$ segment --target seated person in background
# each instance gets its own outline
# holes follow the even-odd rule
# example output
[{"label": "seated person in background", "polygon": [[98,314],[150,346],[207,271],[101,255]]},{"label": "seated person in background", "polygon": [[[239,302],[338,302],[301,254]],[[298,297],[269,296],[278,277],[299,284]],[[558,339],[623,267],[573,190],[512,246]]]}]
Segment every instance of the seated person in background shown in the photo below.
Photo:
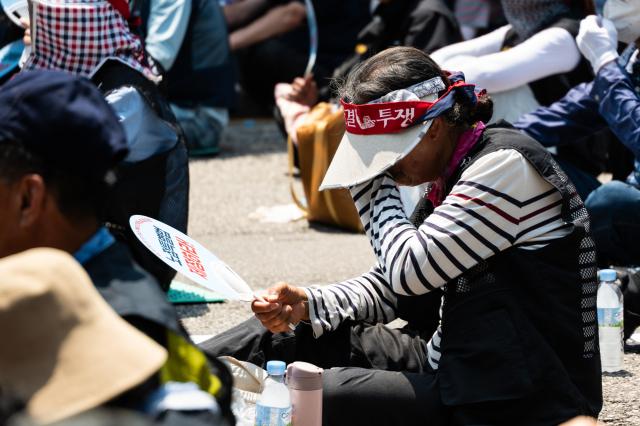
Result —
[{"label": "seated person in background", "polygon": [[[68,420],[99,407],[130,410],[150,420],[156,425],[226,425],[215,399],[191,382],[160,384],[158,373],[168,358],[166,350],[122,320],[104,301],[93,287],[85,271],[69,254],[54,249],[42,248],[26,251],[0,260],[0,330],[4,341],[0,348],[0,397],[10,396],[24,405],[24,414],[36,424],[46,424]],[[83,423],[79,419],[76,424],[93,424],[88,415]],[[127,422],[120,425],[137,424]]]},{"label": "seated person in background", "polygon": [[[323,421],[330,425],[558,424],[580,415],[597,417],[602,405],[601,375],[597,340],[595,247],[588,231],[590,220],[574,187],[541,144],[505,124],[484,127],[491,115],[491,100],[458,75],[445,72],[425,53],[413,48],[397,47],[380,52],[354,69],[340,92],[344,105],[347,131],[326,174],[321,189],[349,187],[378,264],[362,276],[331,285],[302,288],[285,283],[273,287],[266,298],[252,303],[256,317],[200,345],[212,355],[230,355],[259,364],[272,359],[307,361],[328,369],[323,374]],[[433,181],[428,194],[410,220],[404,212],[397,187]],[[391,329],[382,325],[400,317],[410,322],[404,329]],[[297,324],[295,332],[289,332],[290,323]]]},{"label": "seated person in background", "polygon": [[548,105],[562,97],[572,86],[592,78],[587,64],[581,64],[581,57],[574,39],[578,31],[578,21],[570,18],[571,10],[564,0],[502,0],[502,8],[509,24],[483,36],[442,48],[431,55],[442,68],[465,72],[467,80],[486,89],[495,101],[494,121],[501,119],[512,121],[541,105]]},{"label": "seated person in background", "polygon": [[459,23],[461,28],[461,32],[465,40],[471,39],[491,31],[505,24],[505,21],[500,0],[453,0],[455,16]]},{"label": "seated person in background", "polygon": [[[579,20],[590,8],[581,1],[569,2],[562,0],[502,0],[502,9],[509,24],[481,37],[443,48],[432,55],[435,61],[445,69],[463,71],[470,82],[477,84],[489,92],[494,102],[494,121],[504,119],[510,122],[542,105],[547,106],[563,97],[575,85],[592,79],[593,75],[587,61],[582,58],[575,41],[579,28]],[[605,132],[591,138],[583,146],[561,147],[555,152],[561,164],[566,160],[579,164],[595,176],[607,168],[606,147],[614,136]]]},{"label": "seated person in background", "polygon": [[141,32],[144,38],[146,51],[153,60],[161,66],[166,76],[167,97],[171,104],[171,108],[184,132],[190,156],[208,156],[218,154],[220,150],[220,140],[229,120],[229,108],[234,107],[236,78],[229,45],[227,29],[221,7],[216,0],[149,0],[145,2],[136,2],[142,22]]},{"label": "seated person in background", "polygon": [[[359,32],[354,54],[334,72],[334,77],[344,79],[355,65],[385,49],[394,46],[404,46],[413,47],[428,53],[456,42],[461,41],[459,26],[453,14],[444,0],[380,0],[373,9],[371,21]],[[322,99],[329,99],[328,92]]]},{"label": "seated person in background", "polygon": [[[601,265],[637,265],[640,261],[640,227],[638,220],[640,213],[640,3],[617,0],[606,0],[602,12],[604,17],[589,16],[582,22],[578,39],[578,46],[591,63],[596,74],[594,81],[576,86],[561,100],[546,108],[540,108],[518,120],[514,125],[546,146],[584,143],[586,138],[608,126],[618,139],[635,157],[634,170],[624,182],[615,180],[601,185],[596,179],[574,166],[567,169],[584,201],[591,218],[592,232],[598,252],[598,260]],[[640,300],[634,302],[633,314],[625,318],[625,329],[629,335],[640,323]],[[621,56],[617,52],[618,41],[629,45]],[[624,304],[628,315],[632,305],[630,301]]]},{"label": "seated person in background", "polygon": [[[428,53],[461,40],[460,30],[453,14],[444,0],[413,0],[409,1],[391,0],[383,0],[375,7],[372,21],[359,33],[355,52],[334,71],[333,78],[337,81],[343,81],[355,66],[377,53],[392,46],[404,46],[413,47]],[[300,126],[308,122],[309,113],[319,100],[332,102],[335,109],[339,107],[338,99],[331,99],[330,87],[319,88],[313,76],[298,77],[291,84],[281,83],[275,86],[275,95],[277,108],[276,119],[282,122],[282,127],[296,148],[298,143],[297,131]],[[424,188],[420,186],[410,188],[404,187],[400,192],[408,212],[412,212],[419,198],[424,192]]]},{"label": "seated person in background", "polygon": [[[105,205],[117,180],[117,165],[127,156],[128,150],[125,134],[112,109],[90,81],[64,73],[49,71],[27,71],[19,74],[0,89],[0,258],[35,247],[52,247],[68,252],[85,268],[95,286],[109,304],[120,316],[165,347],[170,356],[162,371],[162,380],[197,381],[200,386],[218,397],[223,408],[228,407],[228,390],[218,377],[211,375],[204,355],[193,346],[178,320],[176,313],[156,279],[135,262],[127,245],[116,240],[102,224]],[[224,368],[215,363],[215,373],[226,380]]]},{"label": "seated person in background", "polygon": [[163,288],[168,288],[175,272],[141,245],[129,229],[128,222],[131,214],[142,214],[156,218],[184,232],[187,228],[189,179],[187,153],[182,134],[167,103],[158,90],[159,76],[153,63],[146,57],[140,39],[129,29],[128,21],[132,15],[125,0],[61,0],[55,2],[32,0],[32,51],[24,66],[25,70],[43,69],[58,70],[90,78],[99,87],[124,127],[129,150],[121,168],[120,182],[113,194],[115,198],[107,204],[105,216],[115,236],[130,246],[137,261],[157,278]]},{"label": "seated person in background", "polygon": [[[400,45],[414,47],[428,53],[461,40],[461,36],[455,17],[443,0],[412,0],[408,1],[390,0],[382,0],[374,9],[373,18],[366,27],[362,29],[358,35],[354,53],[333,71],[333,79],[343,80],[358,63],[387,48]],[[330,87],[322,83],[320,93],[313,75],[298,77],[291,84],[281,83],[277,85],[275,91],[276,103],[287,134],[297,143],[296,129],[304,120],[310,109],[319,101],[330,101]]]},{"label": "seated person in background", "polygon": [[304,4],[297,1],[287,0],[230,0],[223,6],[224,14],[229,31],[229,43],[232,51],[245,48],[260,42],[288,32],[302,25],[306,16],[306,12]]},{"label": "seated person in background", "polygon": [[[239,50],[235,51],[239,66],[241,86],[244,94],[270,114],[274,103],[274,88],[277,83],[289,82],[304,74],[309,57],[310,47],[309,26],[305,19],[304,24],[292,31]],[[318,48],[316,64],[313,69],[315,80],[321,89],[328,85],[335,69],[353,54],[358,35],[371,19],[371,0],[313,0],[318,29]],[[299,3],[304,4],[304,0],[295,0]]]}]

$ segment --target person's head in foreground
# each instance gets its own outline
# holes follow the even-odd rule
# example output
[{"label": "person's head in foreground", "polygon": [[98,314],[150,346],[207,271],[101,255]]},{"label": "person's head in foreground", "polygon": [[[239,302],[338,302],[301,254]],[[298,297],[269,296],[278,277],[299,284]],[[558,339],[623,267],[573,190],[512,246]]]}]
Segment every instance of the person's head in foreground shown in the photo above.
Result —
[{"label": "person's head in foreground", "polygon": [[116,180],[114,170],[115,166],[127,153],[125,135],[114,113],[95,86],[88,80],[60,72],[44,71],[22,72],[0,89],[0,258],[34,247],[52,247],[73,253],[99,229],[100,216],[107,193]]},{"label": "person's head in foreground", "polygon": [[110,308],[95,289],[85,271],[70,255],[56,249],[38,248],[0,260],[0,329],[4,341],[0,348],[0,396],[9,396],[23,403],[25,414],[37,424],[48,424],[69,418],[105,404],[116,405],[117,398],[151,380],[167,358],[167,352],[152,340],[129,325]]},{"label": "person's head in foreground", "polygon": [[389,49],[371,58],[353,71],[344,83],[340,93],[345,111],[346,133],[326,174],[321,188],[348,187],[363,183],[386,171],[390,173],[398,184],[412,186],[435,180],[444,175],[449,162],[463,133],[480,121],[489,121],[492,113],[492,102],[485,92],[476,93],[473,85],[465,83],[463,75],[444,72],[425,52],[410,47],[398,47]]}]

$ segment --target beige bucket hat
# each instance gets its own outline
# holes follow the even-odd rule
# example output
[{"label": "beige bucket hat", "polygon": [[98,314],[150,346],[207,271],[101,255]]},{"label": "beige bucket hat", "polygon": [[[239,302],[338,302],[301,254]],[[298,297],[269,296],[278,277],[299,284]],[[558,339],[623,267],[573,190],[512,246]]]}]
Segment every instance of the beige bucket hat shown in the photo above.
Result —
[{"label": "beige bucket hat", "polygon": [[38,423],[45,424],[62,420],[98,406],[143,382],[160,369],[167,357],[166,350],[124,321],[109,307],[96,290],[87,274],[71,256],[59,250],[38,248],[0,260],[0,332],[3,341],[0,347],[0,387],[26,402],[26,413]]},{"label": "beige bucket hat", "polygon": [[[384,172],[410,153],[420,142],[428,132],[433,120],[427,120],[414,124],[413,121],[420,119],[419,107],[415,108],[416,103],[432,104],[438,100],[438,93],[447,88],[440,77],[436,77],[408,88],[394,91],[364,106],[363,110],[349,109],[350,104],[344,103],[346,130],[321,185],[320,190],[351,187],[367,181]],[[397,123],[401,130],[385,133],[367,134],[367,130],[376,127],[390,127]],[[357,124],[350,126],[350,122]]]}]

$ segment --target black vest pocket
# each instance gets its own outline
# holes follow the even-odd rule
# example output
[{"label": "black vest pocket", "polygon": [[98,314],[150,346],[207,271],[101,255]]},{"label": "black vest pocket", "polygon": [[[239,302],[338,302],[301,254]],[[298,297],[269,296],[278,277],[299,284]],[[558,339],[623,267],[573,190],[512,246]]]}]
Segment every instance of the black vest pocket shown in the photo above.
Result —
[{"label": "black vest pocket", "polygon": [[528,370],[520,337],[510,315],[506,309],[498,308],[482,311],[472,308],[470,313],[457,309],[458,318],[448,318],[444,325],[442,345],[442,355],[438,372],[442,400],[445,405],[453,406],[491,401],[496,401],[520,398],[532,392],[534,386]]}]

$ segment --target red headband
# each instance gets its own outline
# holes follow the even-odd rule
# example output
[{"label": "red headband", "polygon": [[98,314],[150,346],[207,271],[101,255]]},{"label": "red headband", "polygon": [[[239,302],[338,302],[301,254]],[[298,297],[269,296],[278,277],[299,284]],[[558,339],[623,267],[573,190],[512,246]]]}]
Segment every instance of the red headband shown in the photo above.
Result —
[{"label": "red headband", "polygon": [[454,102],[453,92],[459,90],[470,91],[472,95],[475,85],[465,83],[464,80],[458,80],[448,87],[446,92],[434,102],[422,101],[405,101],[363,104],[359,105],[340,101],[343,106],[347,133],[362,135],[375,135],[401,132],[414,125],[434,118],[445,112],[453,106]]}]

